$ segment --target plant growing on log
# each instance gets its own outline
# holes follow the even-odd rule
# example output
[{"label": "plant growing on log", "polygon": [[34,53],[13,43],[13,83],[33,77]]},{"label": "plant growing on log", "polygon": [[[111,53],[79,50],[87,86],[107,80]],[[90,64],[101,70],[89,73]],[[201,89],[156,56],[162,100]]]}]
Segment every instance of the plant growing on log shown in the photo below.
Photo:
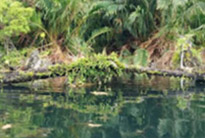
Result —
[{"label": "plant growing on log", "polygon": [[90,57],[82,58],[75,62],[69,65],[64,65],[62,68],[62,65],[58,65],[54,67],[51,68],[52,74],[58,75],[62,75],[63,72],[64,74],[66,69],[66,74],[68,78],[68,83],[70,84],[74,83],[81,84],[87,82],[92,82],[105,83],[111,80],[113,76],[117,76],[121,74],[123,69],[124,69],[124,65],[118,60],[116,54],[115,55],[114,53],[108,56],[107,56],[103,54],[97,54]]}]

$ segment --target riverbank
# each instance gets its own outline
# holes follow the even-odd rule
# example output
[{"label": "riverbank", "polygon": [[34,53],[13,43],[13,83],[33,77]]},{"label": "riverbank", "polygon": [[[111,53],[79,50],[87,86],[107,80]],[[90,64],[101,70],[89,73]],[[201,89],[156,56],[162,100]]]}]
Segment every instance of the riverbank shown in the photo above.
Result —
[{"label": "riverbank", "polygon": [[[119,70],[137,73],[144,73],[148,75],[170,76],[179,77],[186,77],[198,80],[204,80],[205,76],[205,71],[202,66],[197,68],[195,67],[188,67],[184,69],[170,69],[175,67],[170,63],[171,67],[163,69],[155,67],[153,67],[154,64],[158,64],[158,59],[157,62],[153,62],[151,58],[147,59],[149,62],[146,67],[143,67],[130,62],[128,65],[124,60],[128,59],[132,62],[137,56],[139,61],[141,57],[137,55],[133,54],[132,58],[123,57],[114,53],[110,55],[105,54],[92,54],[91,56],[83,57],[78,56],[74,56],[73,59],[68,61],[68,59],[56,61],[52,61],[52,55],[53,57],[52,49],[48,49],[40,51],[34,48],[28,48],[18,51],[14,51],[8,54],[2,54],[0,69],[2,73],[0,78],[2,83],[13,83],[24,82],[33,80],[38,79],[43,79],[51,77],[64,76],[72,76],[73,73],[76,78],[78,73],[82,73],[85,77],[79,76],[78,80],[80,79],[84,79],[84,81],[89,80],[88,78],[96,78],[99,76],[98,72],[105,74],[98,78],[98,82],[101,79],[106,79],[102,77],[109,76],[108,78],[113,75],[121,75],[116,73],[119,67]],[[72,83],[75,78],[70,78]],[[169,51],[163,55],[170,53]],[[105,67],[101,69],[98,67],[104,67]],[[110,71],[105,71],[108,69]],[[114,71],[112,72],[112,68]],[[67,73],[70,72],[70,74]]]},{"label": "riverbank", "polygon": [[[120,61],[117,54],[105,55],[107,54],[93,54],[93,56],[82,57],[75,60],[69,63],[52,63],[48,55],[42,58],[42,54],[35,50],[31,52],[30,57],[25,57],[19,62],[24,62],[26,64],[13,67],[12,64],[7,66],[7,71],[4,71],[4,73],[1,73],[0,79],[2,83],[8,84],[9,83],[17,83],[30,81],[39,79],[54,78],[52,77],[66,76],[68,84],[80,85],[84,83],[94,82],[97,83],[103,83],[109,81],[114,77],[119,76],[124,72],[128,72],[132,73],[152,75],[161,76],[180,77],[184,77],[193,79],[197,81],[205,81],[205,70],[198,68],[189,68],[189,70],[183,70],[175,69],[177,70],[163,69],[159,69],[151,67],[142,67],[134,65],[127,65]],[[9,60],[4,62],[10,62]],[[14,60],[16,59],[11,59]]]}]

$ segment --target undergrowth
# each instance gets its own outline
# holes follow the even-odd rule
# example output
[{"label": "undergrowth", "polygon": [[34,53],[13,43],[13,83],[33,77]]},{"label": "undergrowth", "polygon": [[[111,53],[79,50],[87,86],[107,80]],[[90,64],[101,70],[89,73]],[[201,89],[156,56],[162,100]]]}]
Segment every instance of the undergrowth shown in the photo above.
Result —
[{"label": "undergrowth", "polygon": [[118,76],[122,74],[122,70],[124,69],[124,65],[117,59],[117,55],[113,53],[114,54],[107,56],[103,54],[95,54],[95,55],[79,59],[79,60],[68,65],[57,65],[51,68],[50,69],[54,75],[66,75],[68,79],[68,83],[71,84],[82,84],[86,82],[98,83],[99,84],[105,83],[111,80],[113,76]]},{"label": "undergrowth", "polygon": [[2,50],[1,55],[3,56],[0,59],[1,66],[0,69],[7,68],[8,68],[8,66],[16,68],[20,66],[22,66],[23,62],[27,59],[28,55],[32,52],[34,48],[25,48],[21,50],[15,50],[8,53],[10,54],[6,54],[6,52]]}]

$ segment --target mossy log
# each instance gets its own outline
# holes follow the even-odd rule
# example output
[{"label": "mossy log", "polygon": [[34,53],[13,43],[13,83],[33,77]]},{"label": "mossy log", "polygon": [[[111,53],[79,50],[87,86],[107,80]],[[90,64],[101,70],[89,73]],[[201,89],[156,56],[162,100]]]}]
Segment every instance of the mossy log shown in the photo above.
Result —
[{"label": "mossy log", "polygon": [[146,73],[148,75],[166,76],[181,77],[191,78],[197,80],[204,80],[205,82],[205,73],[198,72],[194,71],[196,72],[189,72],[181,70],[168,70],[158,69],[150,68],[134,67],[128,67],[124,70],[126,70],[126,72],[130,72],[142,74],[140,73]]},{"label": "mossy log", "polygon": [[[18,83],[32,81],[32,80],[45,79],[55,77],[65,76],[66,74],[66,69],[64,73],[62,69],[60,74],[53,73],[52,71],[37,71],[33,72],[29,71],[30,72],[17,71],[0,75],[0,82],[1,84]],[[140,73],[145,73],[148,75],[167,76],[180,77],[184,77],[191,78],[197,81],[205,81],[205,73],[191,73],[183,71],[177,70],[164,70],[149,68],[128,67],[127,67],[125,67],[124,71],[126,72],[137,73],[142,74]],[[64,68],[63,66],[62,68]]]},{"label": "mossy log", "polygon": [[33,81],[31,80],[46,79],[52,77],[51,74],[53,74],[49,71],[40,72],[24,71],[26,72],[20,71],[14,71],[16,72],[6,73],[5,74],[0,76],[0,83],[3,84],[19,83],[24,82]]}]

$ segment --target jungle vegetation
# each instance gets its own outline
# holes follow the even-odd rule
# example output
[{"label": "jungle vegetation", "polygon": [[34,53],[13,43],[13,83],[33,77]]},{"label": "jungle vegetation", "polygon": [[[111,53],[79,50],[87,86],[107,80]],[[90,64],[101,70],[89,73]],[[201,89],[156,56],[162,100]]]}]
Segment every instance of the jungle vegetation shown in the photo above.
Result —
[{"label": "jungle vegetation", "polygon": [[[0,82],[1,84],[2,75],[17,69],[23,75],[31,76],[35,73],[27,68],[32,65],[27,65],[27,61],[34,55],[36,50],[38,54],[36,64],[53,65],[46,73],[62,77],[61,73],[66,73],[67,77],[60,81],[52,81],[47,88],[53,89],[67,80],[70,84],[90,82],[105,83],[110,80],[113,76],[120,75],[123,69],[128,65],[165,69],[183,69],[187,67],[196,70],[201,70],[205,71],[205,0],[0,0]],[[121,85],[121,87],[130,87],[124,94],[118,85],[116,90],[105,86],[95,85],[95,88],[77,87],[66,87],[66,93],[53,93],[41,92],[37,88],[38,84],[31,83],[32,89],[24,93],[22,88],[17,92],[12,93],[12,91],[4,89],[0,94],[1,99],[0,104],[0,127],[0,137],[66,137],[70,135],[81,136],[94,136],[94,131],[88,128],[89,122],[92,118],[93,123],[104,124],[104,129],[100,129],[100,134],[108,135],[112,135],[111,131],[119,132],[122,136],[127,137],[146,136],[147,132],[158,132],[153,136],[164,137],[184,137],[188,135],[194,137],[202,137],[204,133],[204,107],[205,95],[194,92],[187,95],[177,95],[177,98],[170,98],[168,94],[167,87],[172,87],[171,90],[176,91],[185,79],[181,78],[176,81],[174,77],[164,82],[164,75],[158,87],[156,83],[160,79],[156,78],[148,77],[144,74],[126,74],[129,77],[117,78],[123,81],[132,83],[126,80],[130,78],[134,81],[139,80],[133,87],[146,85],[146,89],[141,92],[143,96],[133,95],[133,91],[131,85]],[[155,93],[158,89],[163,89],[164,93],[161,95],[148,94],[148,90],[152,91],[152,87]],[[97,96],[93,94],[96,90],[100,93],[101,90],[106,91],[106,95]],[[3,130],[3,126],[9,126],[8,130]],[[187,85],[182,85],[181,89],[185,89]],[[140,130],[135,130],[135,123]],[[45,74],[37,72],[39,76]],[[35,89],[39,94],[33,93]]]},{"label": "jungle vegetation", "polygon": [[139,66],[148,66],[156,68],[168,68],[175,69],[179,67],[183,57],[183,62],[180,66],[197,67],[201,67],[205,58],[204,54],[205,40],[205,0],[199,0],[135,0],[1,0],[0,9],[0,46],[1,68],[5,68],[6,63],[13,66],[19,66],[29,55],[33,49],[38,49],[41,53],[43,57],[48,57],[54,63],[70,63],[80,58],[89,56],[104,52],[108,55],[113,52],[117,53],[117,57],[123,62],[127,64],[133,64]]}]

